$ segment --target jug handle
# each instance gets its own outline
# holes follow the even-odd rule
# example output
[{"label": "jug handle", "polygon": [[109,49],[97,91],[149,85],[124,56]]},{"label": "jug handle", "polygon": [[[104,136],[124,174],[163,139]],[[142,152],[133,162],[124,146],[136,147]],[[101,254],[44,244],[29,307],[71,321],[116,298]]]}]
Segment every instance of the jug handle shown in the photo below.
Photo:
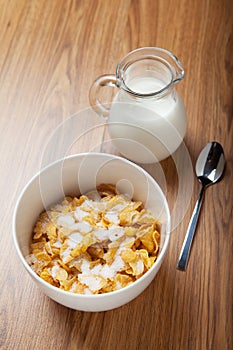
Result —
[{"label": "jug handle", "polygon": [[103,103],[102,104],[98,97],[100,89],[103,87],[107,86],[114,87],[118,87],[117,80],[115,75],[102,75],[95,80],[92,85],[89,92],[89,101],[91,106],[99,116],[103,117],[107,119],[109,115],[110,108],[106,107]]}]

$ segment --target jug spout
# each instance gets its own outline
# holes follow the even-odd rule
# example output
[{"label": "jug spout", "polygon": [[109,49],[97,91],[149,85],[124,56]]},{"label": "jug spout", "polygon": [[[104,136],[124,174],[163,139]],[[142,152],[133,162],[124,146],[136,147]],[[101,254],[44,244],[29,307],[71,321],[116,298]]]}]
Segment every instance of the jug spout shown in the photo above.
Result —
[{"label": "jug spout", "polygon": [[183,67],[181,63],[177,57],[171,53],[169,54],[172,56],[173,62],[173,84],[175,84],[179,82],[184,79],[185,73]]}]

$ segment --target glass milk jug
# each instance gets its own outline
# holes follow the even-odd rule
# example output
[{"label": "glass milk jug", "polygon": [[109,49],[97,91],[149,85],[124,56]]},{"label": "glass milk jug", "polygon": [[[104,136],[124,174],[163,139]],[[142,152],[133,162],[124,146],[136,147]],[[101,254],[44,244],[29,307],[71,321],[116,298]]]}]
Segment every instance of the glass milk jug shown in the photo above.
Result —
[{"label": "glass milk jug", "polygon": [[[182,142],[186,129],[186,111],[183,103],[175,88],[176,84],[184,78],[184,70],[179,60],[171,53],[164,49],[153,47],[146,47],[137,49],[127,54],[119,63],[116,70],[116,75],[104,75],[96,79],[91,88],[89,96],[92,108],[101,116],[106,118],[110,136],[113,143],[119,152],[127,158],[137,163],[154,163],[163,160],[173,153],[179,146]],[[117,87],[118,90],[109,108],[99,101],[100,89],[105,86]]]}]

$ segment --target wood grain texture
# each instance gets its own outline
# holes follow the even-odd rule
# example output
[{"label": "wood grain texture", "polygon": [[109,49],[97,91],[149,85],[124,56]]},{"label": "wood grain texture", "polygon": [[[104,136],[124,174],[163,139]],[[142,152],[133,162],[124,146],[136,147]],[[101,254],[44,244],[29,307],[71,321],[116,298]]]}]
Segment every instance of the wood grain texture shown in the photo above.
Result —
[{"label": "wood grain texture", "polygon": [[[232,187],[232,153],[233,59],[233,5],[231,0],[179,0],[65,0],[0,0],[0,122],[1,178],[0,185],[1,201],[0,224],[0,284],[0,349],[38,350],[49,349],[119,350],[128,349],[199,349],[233,349],[233,289],[232,266],[233,262]],[[13,210],[20,191],[30,178],[40,169],[43,155],[49,140],[58,126],[65,123],[72,115],[80,113],[89,106],[88,95],[90,87],[95,78],[106,73],[113,73],[120,58],[131,50],[143,46],[159,46],[174,52],[183,63],[186,73],[184,81],[177,88],[184,101],[188,116],[188,126],[185,142],[193,164],[203,146],[209,141],[216,140],[223,145],[227,162],[224,178],[220,183],[207,189],[187,272],[183,273],[176,270],[176,264],[195,201],[200,187],[196,179],[193,185],[193,194],[180,225],[173,231],[166,259],[154,282],[134,301],[118,309],[101,313],[87,313],[70,310],[52,301],[40,292],[23,269],[13,247],[11,228]],[[101,126],[94,134],[91,145],[88,135],[83,137],[69,149],[69,153],[90,150],[90,147],[114,152],[110,143],[101,143],[109,138]],[[173,160],[169,158],[161,163],[166,181],[168,199],[172,208],[176,199],[178,181]],[[80,117],[82,128],[91,129],[91,122]],[[156,168],[148,167],[153,176],[157,176]],[[105,97],[110,100],[111,92]]]}]

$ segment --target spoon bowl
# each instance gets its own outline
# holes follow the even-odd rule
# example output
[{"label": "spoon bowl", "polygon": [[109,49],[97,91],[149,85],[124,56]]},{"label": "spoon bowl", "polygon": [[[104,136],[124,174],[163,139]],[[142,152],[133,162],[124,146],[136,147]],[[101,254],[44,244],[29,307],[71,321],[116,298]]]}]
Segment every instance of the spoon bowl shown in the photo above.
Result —
[{"label": "spoon bowl", "polygon": [[222,176],[225,164],[224,153],[222,146],[216,142],[209,142],[204,148],[201,152],[197,160],[196,165],[196,174],[198,179],[200,183],[206,186],[213,184],[219,180]]}]

